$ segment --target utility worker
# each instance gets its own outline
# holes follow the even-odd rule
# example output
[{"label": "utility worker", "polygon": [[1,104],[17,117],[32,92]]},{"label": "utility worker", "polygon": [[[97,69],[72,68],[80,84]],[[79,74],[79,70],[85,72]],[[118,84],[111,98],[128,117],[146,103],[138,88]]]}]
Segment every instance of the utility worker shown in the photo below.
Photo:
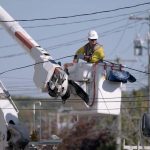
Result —
[{"label": "utility worker", "polygon": [[76,63],[80,60],[78,59],[82,59],[90,63],[95,63],[101,61],[103,61],[103,59],[105,55],[104,56],[104,51],[103,46],[97,43],[98,37],[98,35],[96,31],[95,30],[91,30],[88,34],[88,40],[89,42],[85,45],[76,51],[73,62]]}]

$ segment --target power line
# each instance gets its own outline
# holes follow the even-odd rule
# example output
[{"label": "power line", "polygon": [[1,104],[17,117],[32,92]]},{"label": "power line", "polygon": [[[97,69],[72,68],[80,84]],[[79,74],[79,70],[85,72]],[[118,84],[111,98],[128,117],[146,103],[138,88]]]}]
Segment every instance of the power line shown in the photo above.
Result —
[{"label": "power line", "polygon": [[[125,68],[138,72],[146,74],[150,74],[149,72],[143,71],[129,67],[125,66],[122,66]],[[107,60],[104,60],[104,62],[116,65],[121,65],[119,64],[118,64],[111,62]]]},{"label": "power line", "polygon": [[114,9],[107,10],[94,12],[90,13],[86,13],[73,15],[67,16],[61,16],[49,18],[42,18],[28,19],[21,19],[9,21],[0,21],[1,22],[7,22],[22,21],[38,21],[43,20],[41,21],[46,20],[50,20],[61,19],[72,18],[77,17],[88,16],[92,15],[105,13],[114,12],[120,10],[129,9],[141,6],[149,5],[150,3],[150,2],[145,2],[147,3],[142,3],[134,5],[129,6],[121,7]]},{"label": "power line", "polygon": [[35,26],[26,26],[23,28],[30,28],[28,29],[32,28],[31,29],[35,28],[48,27],[53,27],[54,26],[55,27],[56,26],[69,25],[82,23],[89,22],[97,21],[101,20],[112,19],[117,17],[128,16],[130,15],[128,14],[134,14],[141,13],[139,14],[144,13],[150,10],[150,9],[148,9],[143,11],[138,11],[130,13],[123,14],[112,16],[105,17],[92,19],[77,21],[69,22],[65,23],[67,22],[62,23],[52,24],[41,25]]},{"label": "power line", "polygon": [[[49,62],[49,60],[47,61],[39,62],[28,65],[20,67],[18,67],[4,71],[0,73],[0,75],[13,71],[22,69],[26,68],[37,65],[37,64],[46,63],[44,62]],[[65,58],[75,56],[73,55],[68,55],[70,56],[66,56],[61,58],[55,59],[56,60],[64,59]]]},{"label": "power line", "polygon": [[[115,97],[107,98],[109,97],[105,98],[106,97],[100,98],[95,98],[96,100],[95,102],[98,103],[105,103],[105,102],[108,103],[115,103],[119,102],[124,103],[128,103],[137,102],[137,100],[131,100],[131,99],[144,98],[148,98],[148,95],[143,95],[145,96],[136,96],[132,97],[134,96],[130,96],[124,97],[126,96],[119,97]],[[61,99],[56,98],[55,100],[55,98],[45,99],[40,99],[39,101],[39,98],[32,98],[28,99],[24,99],[23,101],[31,102],[38,101],[52,103],[60,103],[62,102]],[[69,98],[66,103],[73,103],[71,102],[75,103],[79,103],[83,101],[82,100],[78,98]],[[119,99],[117,98],[124,99],[128,99],[130,100],[124,100],[118,101],[120,100],[113,100],[115,99]],[[22,99],[17,99],[13,101],[22,102]],[[148,100],[144,99],[145,100],[141,99],[143,100],[139,102],[148,102]],[[108,101],[98,101],[98,100],[102,100],[104,99]],[[111,102],[110,100],[111,98]]]},{"label": "power line", "polygon": [[[80,39],[64,43],[48,47],[47,49],[54,49],[58,48],[62,46],[67,46],[75,44],[73,43],[77,44],[75,43],[80,42],[86,41],[82,39],[84,38]],[[38,41],[47,40],[49,39],[63,36],[76,33],[87,30],[91,29],[90,28],[86,28],[86,29],[81,30],[69,33],[56,36],[49,37],[37,40]],[[120,29],[126,27],[124,26],[120,26],[111,30],[106,31],[102,33],[101,32],[101,37],[107,36],[103,34],[108,34],[110,32],[114,33],[119,32],[123,31],[122,30],[118,30],[120,27]],[[15,54],[8,55],[4,56],[1,56],[0,59],[2,59],[12,57],[24,55],[26,53],[17,53]],[[0,48],[5,48],[15,46],[17,46],[17,44],[11,44],[13,45],[9,45],[1,46]],[[97,26],[95,27],[100,27],[104,25],[106,25],[108,24],[103,24],[103,25]],[[128,29],[130,28],[132,27],[128,27]],[[110,22],[113,23],[115,22]]]},{"label": "power line", "polygon": [[[85,41],[84,38],[83,38],[76,40],[60,44],[54,45],[46,48],[49,49],[55,49],[63,46],[67,46],[75,44],[79,42],[84,42]],[[113,33],[121,32],[122,31],[121,27],[122,28],[126,26],[120,26],[111,30],[106,31],[101,34],[101,37],[107,36],[104,34],[109,34],[109,36],[111,31],[113,35]],[[23,53],[18,53],[9,55],[1,56],[0,59],[2,59],[12,57],[18,56],[26,54],[24,51],[24,53],[22,52]],[[9,45],[1,46],[0,48],[6,48],[14,46],[16,46],[19,44],[11,44],[13,45]],[[47,37],[49,38],[40,39],[42,40],[38,40],[36,41],[47,40],[52,38],[54,37]],[[82,31],[82,30],[78,31],[73,33],[76,33]],[[134,28],[131,26],[129,26],[128,29],[130,28]],[[117,29],[121,28],[120,29],[120,30]],[[70,34],[72,33],[67,33]],[[60,34],[59,37],[61,36]],[[65,35],[67,35],[66,33]]]},{"label": "power line", "polygon": [[28,53],[24,52],[22,52],[20,53],[13,54],[2,56],[0,56],[0,59],[9,58],[15,57],[18,56],[26,55]]},{"label": "power line", "polygon": [[[103,24],[99,25],[86,28],[72,32],[67,33],[54,36],[42,38],[37,40],[38,41],[42,41],[56,38],[60,38],[61,37],[70,35],[78,33],[84,31],[88,30],[92,28],[98,28],[103,26],[110,25],[110,24],[119,22],[123,20],[125,20],[125,18],[121,19],[118,19],[120,20],[110,22]],[[15,46],[17,46],[17,44],[12,44],[8,45],[0,46],[0,48],[5,48]],[[122,28],[125,26],[121,26],[117,27],[118,30],[118,28]],[[112,30],[114,30],[113,28]],[[107,30],[106,32],[108,32]]]},{"label": "power line", "polygon": [[[104,109],[100,108],[102,109],[98,108],[100,109],[95,108],[94,110],[94,108],[88,109],[82,110],[84,109],[74,109],[73,111],[77,112],[75,111],[86,112],[90,112],[99,110],[103,111],[101,110],[105,111],[108,110],[106,111],[110,110],[111,111],[121,109],[119,110],[129,109],[133,109],[131,110],[135,109],[135,110],[144,108],[148,108],[148,106],[146,107],[147,106],[143,107],[144,106],[140,107],[125,107],[115,108],[109,109],[111,108],[107,109]],[[18,110],[26,110],[30,111],[37,110],[45,111],[46,110],[56,110],[56,108],[40,108],[36,109],[30,108],[18,108]],[[0,108],[3,109],[7,109],[10,110],[15,108]]]},{"label": "power line", "polygon": [[[147,9],[143,11],[139,11],[128,13],[118,15],[105,17],[92,19],[77,21],[69,22],[65,23],[67,22],[62,23],[52,24],[41,25],[35,26],[25,26],[22,28],[30,28],[28,29],[32,28],[31,29],[43,27],[50,27],[54,26],[67,25],[81,23],[90,22],[97,21],[101,20],[112,19],[117,17],[128,16],[131,14],[134,15],[132,14],[144,13],[150,10],[150,9]],[[1,31],[3,28],[0,28]]]},{"label": "power line", "polygon": [[[67,42],[65,43],[54,45],[46,48],[49,49],[54,49],[64,46],[72,45],[77,43],[78,42],[79,43],[80,41],[80,43],[86,40],[87,39],[83,38],[76,40]],[[120,26],[115,28],[101,33],[101,37],[104,37],[108,35],[109,33],[109,35],[114,33],[121,32],[122,31],[122,27],[123,28],[126,26],[124,25]],[[128,29],[133,28],[133,26],[128,26]],[[84,29],[81,31],[85,30],[88,30],[92,28],[87,28],[89,29]],[[94,27],[98,28],[101,26],[96,26]]]},{"label": "power line", "polygon": [[[46,63],[44,62],[49,62],[49,60],[47,61],[34,63],[32,64],[20,67],[18,67],[11,69],[6,70],[2,72],[0,72],[0,75],[13,71],[22,69],[37,65],[37,64]],[[129,67],[124,66],[124,68],[125,68],[135,71],[146,74],[150,74],[150,73],[136,69]],[[67,56],[60,58],[54,60],[60,60],[65,58],[75,56],[73,55],[68,55],[70,56]],[[120,65],[121,64],[117,64],[106,60],[104,60],[104,62],[116,65]]]},{"label": "power line", "polygon": [[127,23],[124,29],[123,30],[123,31],[117,43],[113,49],[111,54],[109,55],[112,55],[112,53],[116,52],[124,36],[126,31],[129,24],[128,20]]}]

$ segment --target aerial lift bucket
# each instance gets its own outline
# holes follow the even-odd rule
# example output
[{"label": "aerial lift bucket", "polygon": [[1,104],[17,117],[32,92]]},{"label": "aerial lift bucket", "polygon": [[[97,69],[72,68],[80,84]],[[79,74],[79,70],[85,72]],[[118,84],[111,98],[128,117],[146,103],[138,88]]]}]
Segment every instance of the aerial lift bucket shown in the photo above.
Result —
[{"label": "aerial lift bucket", "polygon": [[[80,111],[80,113],[96,113],[109,114],[118,115],[120,114],[121,100],[121,82],[114,82],[107,80],[107,74],[110,70],[114,69],[119,70],[119,66],[115,67],[110,65],[111,64],[101,63],[94,64],[83,62],[81,62],[68,66],[69,79],[73,81],[79,85],[87,94],[88,96],[88,100],[84,99],[80,96],[80,97],[76,95],[76,94],[72,89],[70,100],[69,99],[70,102],[74,101],[74,103],[72,106],[76,111]],[[82,100],[81,102],[81,97],[84,101],[84,104]]]}]

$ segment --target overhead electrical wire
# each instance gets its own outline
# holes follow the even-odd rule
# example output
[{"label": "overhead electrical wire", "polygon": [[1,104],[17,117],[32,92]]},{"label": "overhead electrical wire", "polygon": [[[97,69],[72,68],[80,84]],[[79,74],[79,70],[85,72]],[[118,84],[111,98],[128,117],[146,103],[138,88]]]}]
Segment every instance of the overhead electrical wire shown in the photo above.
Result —
[{"label": "overhead electrical wire", "polygon": [[[17,56],[24,55],[26,53],[18,53],[20,54],[15,54],[9,55],[2,57],[4,56],[0,57],[1,58],[5,58]],[[64,46],[68,45],[66,46],[74,44],[73,43],[74,42],[78,42],[76,41],[71,41],[73,42],[69,44],[68,43],[61,45],[63,44],[58,45],[54,47],[49,47],[53,49],[60,47],[58,46]],[[14,45],[9,45],[12,47]],[[47,40],[45,39],[40,39],[43,40]],[[54,38],[56,37],[52,37],[50,38]],[[69,34],[64,34],[67,35]],[[59,37],[61,36],[60,34]],[[64,36],[63,34],[62,36]],[[72,34],[72,33],[71,32],[71,34]],[[80,41],[80,40],[79,39],[79,41]],[[7,46],[6,45],[6,47],[7,47]],[[3,48],[4,48],[4,47],[3,46]]]},{"label": "overhead electrical wire", "polygon": [[23,77],[20,77],[12,76],[9,76],[5,77],[1,77],[6,79],[9,80],[10,78],[10,81],[12,77],[14,79],[21,80],[32,81],[32,79],[28,77],[29,78],[25,77],[27,78]]},{"label": "overhead electrical wire", "polygon": [[[21,52],[20,55],[22,55]],[[72,43],[71,42],[71,44],[72,44]],[[65,45],[65,44],[64,43],[64,45]],[[15,56],[15,55],[14,54],[14,56]],[[11,57],[11,56],[10,55],[10,57]]]},{"label": "overhead electrical wire", "polygon": [[[109,107],[109,111],[121,110],[130,109],[130,110],[133,109],[131,110],[135,109],[133,110],[141,109],[145,108],[145,109],[149,107],[147,106],[148,107],[144,106],[146,107],[142,106],[140,107],[122,107],[118,108],[120,107],[116,108],[114,108],[110,109]],[[98,108],[100,109],[96,108],[92,108],[88,110],[88,109],[83,110],[85,109],[73,109],[73,112],[77,112],[78,111],[82,112],[86,112],[99,111],[97,110],[102,111],[106,111],[107,109]],[[29,111],[38,110],[45,111],[45,110],[49,111],[47,110],[56,110],[56,108],[51,108],[53,107],[49,108],[37,108],[39,109],[35,108],[37,109],[29,108],[18,108],[18,110],[29,110],[27,111],[31,110]],[[10,110],[15,108],[0,108],[3,109],[7,109]]]},{"label": "overhead electrical wire", "polygon": [[[51,46],[46,49],[55,49],[59,47],[64,46],[73,45],[75,43],[79,42],[83,42],[87,39],[83,38],[82,38],[77,40],[76,40],[64,43],[52,46]],[[123,31],[121,30],[123,29],[117,30],[120,28],[126,27],[124,26],[120,26],[115,28],[114,29],[103,32],[102,31],[101,37],[107,36],[104,34],[108,33],[107,34],[109,33],[110,35],[110,32],[114,33]],[[23,55],[23,53],[18,53],[20,54],[11,54],[14,55],[19,55],[17,56],[22,55]],[[3,58],[4,57],[5,58],[10,56],[8,55],[0,57]],[[7,46],[9,45],[6,46],[6,47],[10,47],[14,46],[14,44],[12,45]],[[129,29],[130,28],[134,28],[132,26],[130,27],[127,28]],[[2,46],[1,48],[5,48],[5,46]],[[52,38],[54,37],[50,37],[48,38]],[[45,39],[44,39],[42,40],[47,40]],[[17,45],[16,43],[15,47]],[[39,41],[38,39],[37,41]]]},{"label": "overhead electrical wire", "polygon": [[97,14],[108,13],[117,11],[127,9],[129,9],[141,6],[150,5],[150,2],[145,2],[147,3],[142,3],[134,5],[129,6],[121,7],[114,9],[100,11],[89,13],[78,14],[74,15],[66,16],[61,16],[49,18],[42,18],[28,19],[21,19],[9,21],[5,20],[7,21],[0,21],[1,22],[7,22],[22,21],[38,21],[43,20],[41,21],[46,20],[50,20],[61,19],[72,18],[77,17],[88,16]]},{"label": "overhead electrical wire", "polygon": [[118,49],[119,46],[124,36],[129,24],[129,21],[127,21],[127,23],[124,29],[123,30],[121,35],[117,43],[113,49],[110,55],[114,54]]},{"label": "overhead electrical wire", "polygon": [[[45,48],[48,49],[52,49],[52,50],[63,46],[67,46],[75,44],[79,42],[81,42],[79,43],[83,42],[87,40],[84,38],[82,38],[80,39],[68,42],[55,45]],[[121,27],[122,28],[126,26],[120,26],[118,27],[117,27],[111,30],[105,31],[101,33],[101,37],[108,36],[105,34],[109,34],[109,36],[111,31],[112,33],[111,34],[118,32],[121,32],[122,31]],[[9,55],[1,56],[0,59],[8,58],[11,57],[18,56],[26,54],[27,53],[23,52],[21,53],[11,54]],[[5,48],[6,46],[6,48],[14,46],[16,46],[19,44],[11,44],[13,45],[9,45],[1,46],[0,48]],[[47,37],[49,38],[40,39],[43,40],[47,40],[52,38],[54,37]],[[133,28],[133,26],[128,26],[128,29]],[[41,40],[36,40],[39,41]],[[119,29],[120,27],[120,31]]]},{"label": "overhead electrical wire", "polygon": [[71,32],[63,34],[58,35],[45,38],[39,39],[37,40],[43,41],[44,40],[58,38],[65,36],[66,36],[78,33],[89,30],[92,28],[98,28],[108,25],[120,22],[120,21],[124,21],[125,19],[126,18],[121,18],[121,19],[114,21],[109,22],[94,26],[93,26],[86,28]]},{"label": "overhead electrical wire", "polygon": [[0,59],[8,58],[12,58],[12,57],[25,55],[28,53],[25,52],[20,52],[22,53],[9,54],[10,55],[0,56]]},{"label": "overhead electrical wire", "polygon": [[[143,99],[139,102],[146,102],[150,101],[148,99],[149,95],[138,95],[134,96],[129,96],[113,97],[109,97],[111,98],[105,97],[99,98],[95,98],[96,100],[95,102],[101,103],[105,103],[103,101],[99,101],[99,100],[103,100],[104,99],[108,101],[104,101],[109,103],[124,102],[122,103],[130,102],[128,103],[133,102],[137,102],[137,100],[130,100],[133,99],[141,98],[145,98],[147,99]],[[40,100],[43,102],[47,102],[51,103],[56,102],[62,102],[60,98],[56,98],[50,97],[51,98],[47,98]],[[80,102],[84,102],[79,98],[69,98],[67,101],[67,103],[76,102],[74,103],[78,102],[76,103]],[[24,101],[37,101],[38,99],[39,98],[34,99],[33,97],[32,99],[30,98],[29,100],[27,99]],[[118,98],[122,99],[121,101],[117,100],[114,99],[120,99]],[[22,101],[18,99],[18,100],[15,101]],[[129,100],[124,100],[127,99]]]},{"label": "overhead electrical wire", "polygon": [[[48,61],[40,62],[35,63],[28,65],[20,67],[18,67],[11,69],[5,71],[0,73],[0,75],[5,74],[5,73],[17,70],[26,68],[37,65],[37,64],[46,63],[44,62],[49,62],[49,59]],[[66,56],[61,58],[55,59],[55,61],[69,57],[75,56],[73,55],[68,55],[70,56]]]},{"label": "overhead electrical wire", "polygon": [[[73,34],[73,33],[81,32],[81,30],[73,32],[67,34],[59,35],[54,37],[48,37],[48,38],[39,39],[38,41],[47,40],[52,38],[57,38],[58,37],[64,36],[69,34]],[[12,46],[16,46],[17,44],[11,44],[12,45],[0,46],[0,48],[5,48],[5,47],[12,47]],[[12,57],[14,57],[14,56],[20,56],[20,55],[24,55],[26,53],[12,54]],[[2,56],[0,57],[1,60],[2,58],[8,58],[11,57],[11,55]],[[67,43],[63,45],[58,45],[58,46],[54,47],[54,49],[59,47],[59,46],[66,46]],[[100,26],[102,26],[107,24],[104,24]],[[68,45],[72,45],[73,43],[72,44],[68,44]],[[112,22],[112,23],[115,23],[115,22]],[[110,24],[110,23],[107,23]],[[126,15],[126,14],[125,14]],[[120,20],[119,21],[120,21]],[[116,21],[117,22],[117,21]],[[53,48],[53,47],[52,48]]]},{"label": "overhead electrical wire", "polygon": [[[107,110],[108,111],[121,109],[120,110],[128,109],[132,110],[130,109],[135,109],[136,110],[138,108],[149,108],[147,107],[123,107],[119,108],[116,108],[112,109],[106,108],[108,109],[98,109],[99,110]],[[79,109],[75,109],[75,111],[78,111],[83,112],[97,110],[97,109],[86,110]],[[17,56],[18,55],[18,56],[23,55],[24,55],[24,53],[20,53],[20,55],[19,53],[17,54],[10,55],[6,58]],[[41,108],[39,109],[34,109],[37,110],[41,110],[42,111],[49,110],[49,108],[45,109],[46,108]],[[29,109],[25,108],[21,109],[23,108],[19,108],[19,110],[28,110],[26,111],[30,110],[33,111],[33,109]],[[57,48],[62,45],[58,45],[55,47],[48,47],[51,48]],[[66,43],[65,43],[64,44],[63,46],[70,45]],[[150,73],[144,72],[142,70],[142,74],[143,73],[149,74]],[[137,101],[129,100],[131,101],[127,101],[130,102],[135,102]],[[55,24],[58,25],[65,25],[65,23],[63,24]],[[49,26],[53,26],[51,25],[46,25],[44,26],[43,27]],[[33,27],[25,27],[28,28],[35,28]],[[124,103],[124,102],[128,102],[126,101],[120,101]],[[120,42],[122,37],[123,37],[123,33],[122,36],[120,39]],[[71,45],[72,45],[74,41],[72,43],[69,44]],[[29,90],[27,89],[21,89],[24,90]],[[73,22],[76,23],[80,23],[78,22]],[[35,26],[38,27],[42,27],[40,26]],[[149,100],[145,100],[143,101],[147,101]],[[118,101],[114,101],[112,102],[116,102]],[[135,70],[138,71],[139,73],[139,70]],[[73,56],[72,54],[71,58]],[[66,56],[65,56],[66,58],[68,57]],[[2,57],[0,57],[0,58],[4,58]],[[69,16],[72,17],[74,16]],[[132,70],[131,67],[130,69]],[[106,103],[108,102],[107,100]],[[108,101],[111,102],[113,101]],[[118,47],[117,45],[116,47]],[[17,69],[19,69],[18,67]],[[30,68],[30,65],[29,66]]]},{"label": "overhead electrical wire", "polygon": [[[79,31],[74,31],[75,32],[67,33],[67,34],[62,34],[62,35],[59,35],[55,37],[56,36],[48,37],[48,38],[38,39],[42,41],[42,40],[45,40],[45,39],[50,39],[50,38],[57,38],[57,37],[61,37],[61,36],[69,35],[69,34],[77,33],[82,31],[88,30],[89,28],[83,30],[79,30]],[[111,23],[116,23],[119,22],[125,19],[124,17],[123,19],[120,19],[116,21],[110,22],[101,25],[98,25],[98,27],[101,27],[107,25],[107,24],[110,25]],[[110,18],[114,18],[114,17],[105,17],[105,19],[108,18],[110,19]],[[123,14],[120,16],[129,15],[129,14]],[[132,13],[133,15],[134,13],[138,13],[138,12],[134,12]],[[97,26],[94,26],[90,28],[94,28],[94,27],[97,27]],[[3,47],[2,46],[0,48],[4,48],[4,46]],[[146,9],[145,11],[142,11],[143,12],[147,11]],[[13,45],[10,45],[10,46],[13,46]],[[104,18],[101,18],[104,19]],[[9,44],[8,47],[9,47]],[[140,11],[141,12],[141,11]],[[131,14],[131,13],[130,13]],[[116,17],[116,16],[115,16]]]},{"label": "overhead electrical wire", "polygon": [[[84,31],[88,30],[92,28],[98,28],[108,25],[119,22],[125,20],[125,18],[121,19],[120,19],[116,21],[112,21],[104,24],[99,25],[86,28],[71,32],[67,33],[54,36],[48,37],[37,39],[37,41],[42,41],[51,39],[58,38],[70,35],[78,33]],[[17,46],[17,44],[12,44],[8,45],[0,46],[0,48],[5,48],[6,46],[6,48],[14,46]],[[121,28],[124,28],[124,26],[120,26],[118,27],[111,30],[113,30]],[[101,32],[102,36],[103,38],[103,34],[107,34],[105,33],[110,32],[110,30],[102,33]],[[132,22],[131,24],[133,24]],[[83,40],[82,38],[81,40]]]},{"label": "overhead electrical wire", "polygon": [[[142,73],[146,74],[150,74],[149,72],[143,71],[129,67],[125,66],[122,67],[129,69],[130,70],[131,70]],[[104,62],[112,64],[119,65],[119,64],[113,62],[107,61],[109,60],[104,60]]]},{"label": "overhead electrical wire", "polygon": [[[32,90],[31,92],[31,88],[35,89],[35,90],[33,91],[37,92],[38,91],[34,91],[36,90],[36,88],[35,88],[33,83],[32,85],[26,84],[24,87],[24,83],[23,85],[22,81],[24,81],[23,77],[22,80],[21,78],[21,83],[16,84],[16,83],[10,86],[7,86],[7,87],[11,93],[11,91],[21,91],[25,92],[30,91],[30,93],[33,92]],[[137,82],[133,84],[127,85],[129,90],[130,88],[135,89],[133,87],[129,87],[135,85],[136,84],[140,84],[141,87],[141,84],[139,83],[138,82],[139,79],[135,78],[137,79]],[[142,87],[145,88],[147,87],[146,84]],[[10,83],[7,84],[10,85]],[[32,81],[31,78],[30,80]],[[25,89],[23,88],[26,87]]]},{"label": "overhead electrical wire", "polygon": [[[37,65],[37,64],[46,63],[44,62],[49,62],[49,59],[48,61],[40,62],[35,63],[20,67],[18,67],[11,69],[6,70],[2,72],[0,72],[0,75],[13,71],[22,69]],[[129,67],[125,66],[123,67],[137,72],[138,72],[146,74],[150,74],[149,72],[143,71]],[[104,62],[116,65],[120,65],[121,64],[117,64],[113,62],[106,60],[104,60]],[[66,56],[61,58],[55,59],[55,61],[69,57],[72,57],[74,55],[68,55],[70,56]]]},{"label": "overhead electrical wire", "polygon": [[[99,18],[84,20],[71,22],[65,23],[67,22],[63,23],[51,24],[44,25],[32,26],[23,26],[23,28],[30,28],[28,29],[33,28],[31,29],[42,27],[50,27],[54,26],[55,27],[61,25],[68,25],[72,24],[70,25],[80,23],[90,22],[102,20],[111,19],[118,17],[127,16],[140,13],[140,14],[145,13],[150,10],[150,9],[148,9],[141,11],[137,11],[128,13],[120,14],[121,15],[110,16]],[[3,30],[3,28],[0,28],[0,30]]]},{"label": "overhead electrical wire", "polygon": [[41,25],[29,26],[25,26],[22,28],[30,28],[28,29],[32,28],[31,29],[37,28],[50,27],[62,26],[67,25],[77,24],[89,22],[98,21],[103,20],[117,18],[115,17],[129,16],[130,14],[134,15],[132,14],[144,13],[150,10],[150,9],[149,9],[142,11],[138,11],[130,13],[122,14],[113,16],[109,16],[100,18],[91,19],[78,21],[67,22],[66,24],[66,22],[64,23],[51,24]]}]

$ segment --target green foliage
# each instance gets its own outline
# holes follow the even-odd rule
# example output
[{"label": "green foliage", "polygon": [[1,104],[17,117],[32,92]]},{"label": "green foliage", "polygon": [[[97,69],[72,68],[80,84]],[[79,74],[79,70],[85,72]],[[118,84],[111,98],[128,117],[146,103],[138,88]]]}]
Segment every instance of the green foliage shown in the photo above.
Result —
[{"label": "green foliage", "polygon": [[[115,150],[116,148],[116,137],[118,132],[117,127],[117,121],[116,116],[106,115],[99,114],[98,116],[86,116],[88,115],[81,117],[80,115],[78,122],[74,124],[73,128],[64,128],[64,129],[60,131],[59,138],[60,136],[63,140],[62,144],[57,148],[60,150]],[[148,104],[147,89],[141,89],[137,91],[135,91],[135,90],[129,93],[123,93],[122,97],[121,112],[121,123],[122,121],[121,130],[121,135],[120,135],[122,139],[126,139],[126,144],[132,145],[136,145],[138,140],[139,140],[139,136],[140,124],[141,118],[144,112],[147,112],[148,108]],[[30,131],[33,131],[32,125],[33,121],[33,106],[34,102],[40,101],[39,99],[35,99],[26,97],[21,97],[19,98],[13,98],[13,99],[19,110],[19,115],[22,121],[29,124]],[[54,112],[63,104],[60,103],[53,102],[49,103],[51,104],[43,102],[41,106],[45,109],[45,113]],[[57,121],[53,119],[54,128],[52,125],[51,133],[52,133],[56,134],[57,130]],[[38,116],[38,110],[37,112],[37,118]],[[48,131],[48,126],[47,129]]]},{"label": "green foliage", "polygon": [[123,137],[129,142],[126,144],[132,145],[136,145],[138,140],[139,140],[140,130],[141,116],[142,118],[143,113],[147,111],[148,107],[148,102],[147,98],[149,98],[145,96],[146,94],[146,93],[145,89],[141,89],[136,91],[135,90],[130,93],[124,93],[123,96],[124,98],[122,100],[122,108],[123,108],[121,112],[122,132],[122,137]]}]

